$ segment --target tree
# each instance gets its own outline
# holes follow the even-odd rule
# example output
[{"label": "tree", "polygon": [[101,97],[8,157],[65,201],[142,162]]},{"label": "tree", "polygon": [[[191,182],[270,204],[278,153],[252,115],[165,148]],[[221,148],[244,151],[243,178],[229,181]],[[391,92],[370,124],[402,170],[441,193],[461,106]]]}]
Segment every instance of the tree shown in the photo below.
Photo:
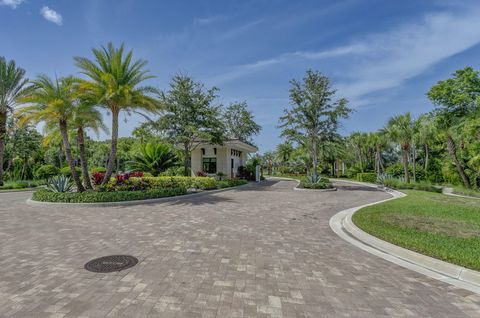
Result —
[{"label": "tree", "polygon": [[279,158],[280,163],[285,164],[289,161],[294,151],[294,148],[290,142],[284,142],[282,143],[277,145],[276,150],[275,150],[278,160]]},{"label": "tree", "polygon": [[424,153],[424,169],[425,173],[428,173],[428,169],[430,150],[431,146],[437,139],[438,132],[434,121],[431,117],[426,115],[421,115],[417,120],[417,127],[418,125],[417,133],[415,137],[417,143],[423,147]]},{"label": "tree", "polygon": [[82,172],[83,180],[85,188],[92,190],[93,189],[89,174],[87,157],[86,156],[85,141],[86,129],[90,129],[98,135],[101,130],[107,133],[108,129],[103,122],[103,119],[101,114],[90,101],[80,99],[80,103],[77,104],[73,112],[72,125],[76,131],[78,147]]},{"label": "tree", "polygon": [[404,178],[407,183],[410,181],[409,172],[409,155],[411,148],[413,139],[415,132],[414,122],[410,113],[408,112],[401,115],[394,116],[390,118],[386,126],[382,130],[382,132],[387,134],[391,139],[399,144],[402,151],[402,162],[404,169]]},{"label": "tree", "polygon": [[3,186],[4,157],[5,145],[5,137],[7,126],[7,117],[9,112],[13,112],[19,98],[23,97],[28,89],[28,80],[25,76],[25,70],[16,66],[15,61],[11,60],[8,63],[4,57],[0,57],[0,186]]},{"label": "tree", "polygon": [[159,109],[159,101],[149,95],[158,91],[154,88],[149,86],[140,86],[140,84],[149,79],[153,78],[145,68],[147,62],[143,60],[139,60],[133,61],[133,51],[124,54],[124,44],[116,49],[111,42],[105,47],[101,47],[101,49],[91,49],[95,57],[94,61],[81,57],[75,57],[76,65],[84,75],[88,76],[91,80],[88,85],[84,85],[85,91],[95,97],[97,104],[102,105],[109,110],[112,116],[111,137],[111,147],[107,167],[107,171],[102,182],[104,184],[109,181],[116,163],[118,134],[118,122],[120,111],[133,112],[141,111],[154,112]]},{"label": "tree", "polygon": [[448,152],[454,163],[458,173],[463,182],[465,187],[469,188],[471,185],[470,179],[465,171],[465,162],[457,154],[457,146],[454,137],[454,132],[463,120],[474,117],[479,112],[480,98],[480,72],[474,70],[470,66],[463,69],[458,70],[454,73],[452,78],[440,81],[429,90],[427,96],[437,108],[436,112],[437,126],[445,132]]},{"label": "tree", "polygon": [[85,189],[76,171],[70,143],[68,135],[68,123],[72,118],[77,103],[76,86],[79,82],[71,76],[53,80],[45,75],[40,75],[33,83],[34,89],[20,100],[27,105],[21,108],[19,112],[20,119],[20,123],[23,124],[30,121],[36,124],[40,122],[44,122],[46,127],[51,127],[57,123],[61,135],[67,162],[76,185],[79,192],[83,192]]},{"label": "tree", "polygon": [[285,109],[284,114],[280,119],[280,128],[282,128],[282,135],[289,140],[296,142],[309,148],[313,163],[313,173],[314,177],[318,177],[318,144],[334,140],[338,136],[337,131],[340,125],[339,120],[343,118],[348,118],[349,114],[352,110],[347,107],[348,101],[344,98],[332,101],[337,91],[331,87],[329,78],[316,71],[308,70],[302,82],[295,80],[291,80],[290,99],[292,105],[292,109]]},{"label": "tree", "polygon": [[369,134],[369,142],[374,149],[375,153],[375,172],[378,174],[382,173],[384,169],[382,158],[382,151],[385,146],[386,148],[386,146],[388,142],[386,136],[380,131],[372,133]]},{"label": "tree", "polygon": [[263,164],[263,166],[266,166],[268,175],[272,175],[273,171],[273,168],[275,164],[275,154],[271,151],[267,151],[269,152],[266,152],[262,155],[261,160]]},{"label": "tree", "polygon": [[140,151],[137,155],[135,155],[132,161],[128,162],[131,168],[134,170],[142,171],[152,173],[153,176],[157,176],[169,168],[177,166],[178,162],[178,158],[174,151],[168,145],[164,144],[158,144],[148,143],[141,146]]},{"label": "tree", "polygon": [[233,103],[228,106],[225,111],[223,116],[228,137],[241,140],[245,142],[252,142],[252,136],[257,135],[261,130],[261,126],[256,123],[253,115],[248,109],[247,102],[242,102],[240,103]]},{"label": "tree", "polygon": [[185,176],[190,176],[190,159],[191,151],[195,149],[199,144],[205,142],[219,144],[223,143],[223,137],[224,126],[220,118],[221,112],[220,106],[213,104],[216,98],[217,88],[206,89],[203,84],[194,81],[191,77],[184,75],[175,75],[170,84],[170,90],[167,92],[161,92],[160,99],[165,108],[164,114],[155,122],[147,125],[153,125],[157,131],[165,134],[176,144],[181,145],[184,153],[184,172]]}]

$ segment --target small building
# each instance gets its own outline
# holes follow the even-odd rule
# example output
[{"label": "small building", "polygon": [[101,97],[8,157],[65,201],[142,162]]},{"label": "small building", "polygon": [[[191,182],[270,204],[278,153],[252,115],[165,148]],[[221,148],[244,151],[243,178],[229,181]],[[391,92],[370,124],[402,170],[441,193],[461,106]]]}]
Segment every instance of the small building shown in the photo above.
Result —
[{"label": "small building", "polygon": [[214,175],[220,172],[224,173],[227,177],[232,178],[237,177],[238,167],[246,165],[247,157],[247,153],[253,153],[258,151],[257,147],[236,139],[226,141],[221,145],[217,145],[206,143],[201,143],[191,152],[191,163],[192,175],[194,175],[201,171],[209,175]]}]

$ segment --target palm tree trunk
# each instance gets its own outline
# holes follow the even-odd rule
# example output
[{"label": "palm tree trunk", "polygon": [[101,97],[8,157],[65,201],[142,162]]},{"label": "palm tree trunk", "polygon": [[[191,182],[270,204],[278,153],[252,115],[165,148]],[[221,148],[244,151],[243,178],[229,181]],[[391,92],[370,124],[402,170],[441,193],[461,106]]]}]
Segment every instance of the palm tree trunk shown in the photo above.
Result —
[{"label": "palm tree trunk", "polygon": [[85,149],[84,132],[83,127],[79,126],[77,129],[77,135],[80,158],[80,160],[82,169],[83,181],[84,184],[86,189],[93,190],[93,189],[90,178],[88,168],[88,163],[86,158]]},{"label": "palm tree trunk", "polygon": [[107,166],[106,173],[103,180],[102,181],[102,185],[107,184],[110,179],[113,173],[113,170],[116,163],[117,146],[118,138],[118,124],[119,110],[113,108],[112,113],[112,134],[110,155],[109,156]]},{"label": "palm tree trunk", "polygon": [[409,162],[408,158],[409,154],[408,149],[406,149],[402,148],[402,157],[404,169],[404,178],[405,182],[409,183],[410,180],[409,175],[409,171],[408,166]]},{"label": "palm tree trunk", "polygon": [[76,171],[73,158],[71,151],[71,146],[69,140],[68,141],[67,122],[64,120],[60,120],[60,131],[63,143],[65,149],[65,153],[67,160],[67,162],[71,171],[72,176],[77,187],[77,191],[80,192],[86,191],[82,184],[80,179]]},{"label": "palm tree trunk", "polygon": [[317,149],[317,144],[315,140],[313,140],[313,146],[312,144],[313,152],[312,156],[313,160],[313,175],[315,179],[315,181],[318,175],[317,166],[318,166]]},{"label": "palm tree trunk", "polygon": [[459,160],[456,153],[456,146],[454,141],[451,135],[447,134],[447,145],[449,153],[451,157],[455,164],[457,171],[463,182],[466,188],[470,188],[470,182],[469,178],[466,174],[463,166]]},{"label": "palm tree trunk", "polygon": [[3,178],[3,165],[4,157],[5,143],[6,127],[7,113],[5,112],[0,112],[0,185],[1,187],[4,183]]},{"label": "palm tree trunk", "polygon": [[190,176],[190,168],[189,170],[190,164],[190,152],[189,148],[187,144],[184,144],[184,176]]},{"label": "palm tree trunk", "polygon": [[417,157],[416,150],[416,146],[414,143],[413,148],[413,155],[412,153],[413,157],[412,159],[413,161],[412,163],[413,167],[413,181],[416,182],[416,161]]},{"label": "palm tree trunk", "polygon": [[427,144],[424,145],[425,151],[425,163],[424,168],[426,174],[428,170],[429,156],[429,148]]}]

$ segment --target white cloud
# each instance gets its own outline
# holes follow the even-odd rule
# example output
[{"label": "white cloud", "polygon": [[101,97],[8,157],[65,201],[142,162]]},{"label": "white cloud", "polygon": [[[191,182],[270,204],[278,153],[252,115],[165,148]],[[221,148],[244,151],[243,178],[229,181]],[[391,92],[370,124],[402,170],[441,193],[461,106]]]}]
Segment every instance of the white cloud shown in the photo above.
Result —
[{"label": "white cloud", "polygon": [[224,19],[224,16],[209,16],[211,17],[199,18],[195,18],[193,22],[194,26],[204,26],[212,24],[220,21]]},{"label": "white cloud", "polygon": [[230,70],[212,78],[213,83],[224,83],[248,75],[265,70],[273,66],[301,61],[308,67],[315,67],[314,60],[335,58],[335,72],[341,74],[341,78],[336,79],[336,87],[341,95],[361,104],[365,105],[370,100],[366,95],[382,90],[394,88],[402,85],[406,81],[423,73],[433,66],[450,57],[460,53],[480,43],[480,9],[471,6],[468,10],[431,13],[413,23],[407,23],[387,31],[364,36],[347,45],[316,52],[288,52],[272,58],[237,66]]},{"label": "white cloud", "polygon": [[20,4],[24,2],[26,0],[0,0],[0,6],[8,6],[12,8],[13,9],[17,8]]},{"label": "white cloud", "polygon": [[48,21],[52,22],[60,26],[63,22],[63,18],[62,17],[59,13],[52,9],[47,6],[44,6],[41,10],[40,12],[43,17]]}]

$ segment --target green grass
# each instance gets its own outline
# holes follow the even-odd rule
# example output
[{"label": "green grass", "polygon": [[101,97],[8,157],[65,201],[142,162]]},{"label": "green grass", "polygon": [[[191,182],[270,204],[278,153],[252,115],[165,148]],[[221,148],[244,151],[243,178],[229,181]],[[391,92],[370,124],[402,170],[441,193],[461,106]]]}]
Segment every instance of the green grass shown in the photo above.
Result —
[{"label": "green grass", "polygon": [[266,175],[267,177],[271,177],[286,178],[295,179],[299,181],[301,181],[305,176],[306,175],[289,174],[275,174],[273,175]]},{"label": "green grass", "polygon": [[0,193],[1,191],[10,190],[16,190],[34,188],[44,184],[44,182],[40,181],[23,180],[19,181],[6,181],[3,186],[0,186]]},{"label": "green grass", "polygon": [[480,191],[475,189],[470,189],[458,186],[454,186],[453,189],[453,193],[455,194],[469,196],[473,197],[480,198]]},{"label": "green grass", "polygon": [[406,197],[367,207],[362,209],[353,215],[353,222],[360,228],[368,233],[386,241],[423,254],[475,270],[480,270],[480,200],[455,197],[429,192],[410,190],[405,190]]}]

